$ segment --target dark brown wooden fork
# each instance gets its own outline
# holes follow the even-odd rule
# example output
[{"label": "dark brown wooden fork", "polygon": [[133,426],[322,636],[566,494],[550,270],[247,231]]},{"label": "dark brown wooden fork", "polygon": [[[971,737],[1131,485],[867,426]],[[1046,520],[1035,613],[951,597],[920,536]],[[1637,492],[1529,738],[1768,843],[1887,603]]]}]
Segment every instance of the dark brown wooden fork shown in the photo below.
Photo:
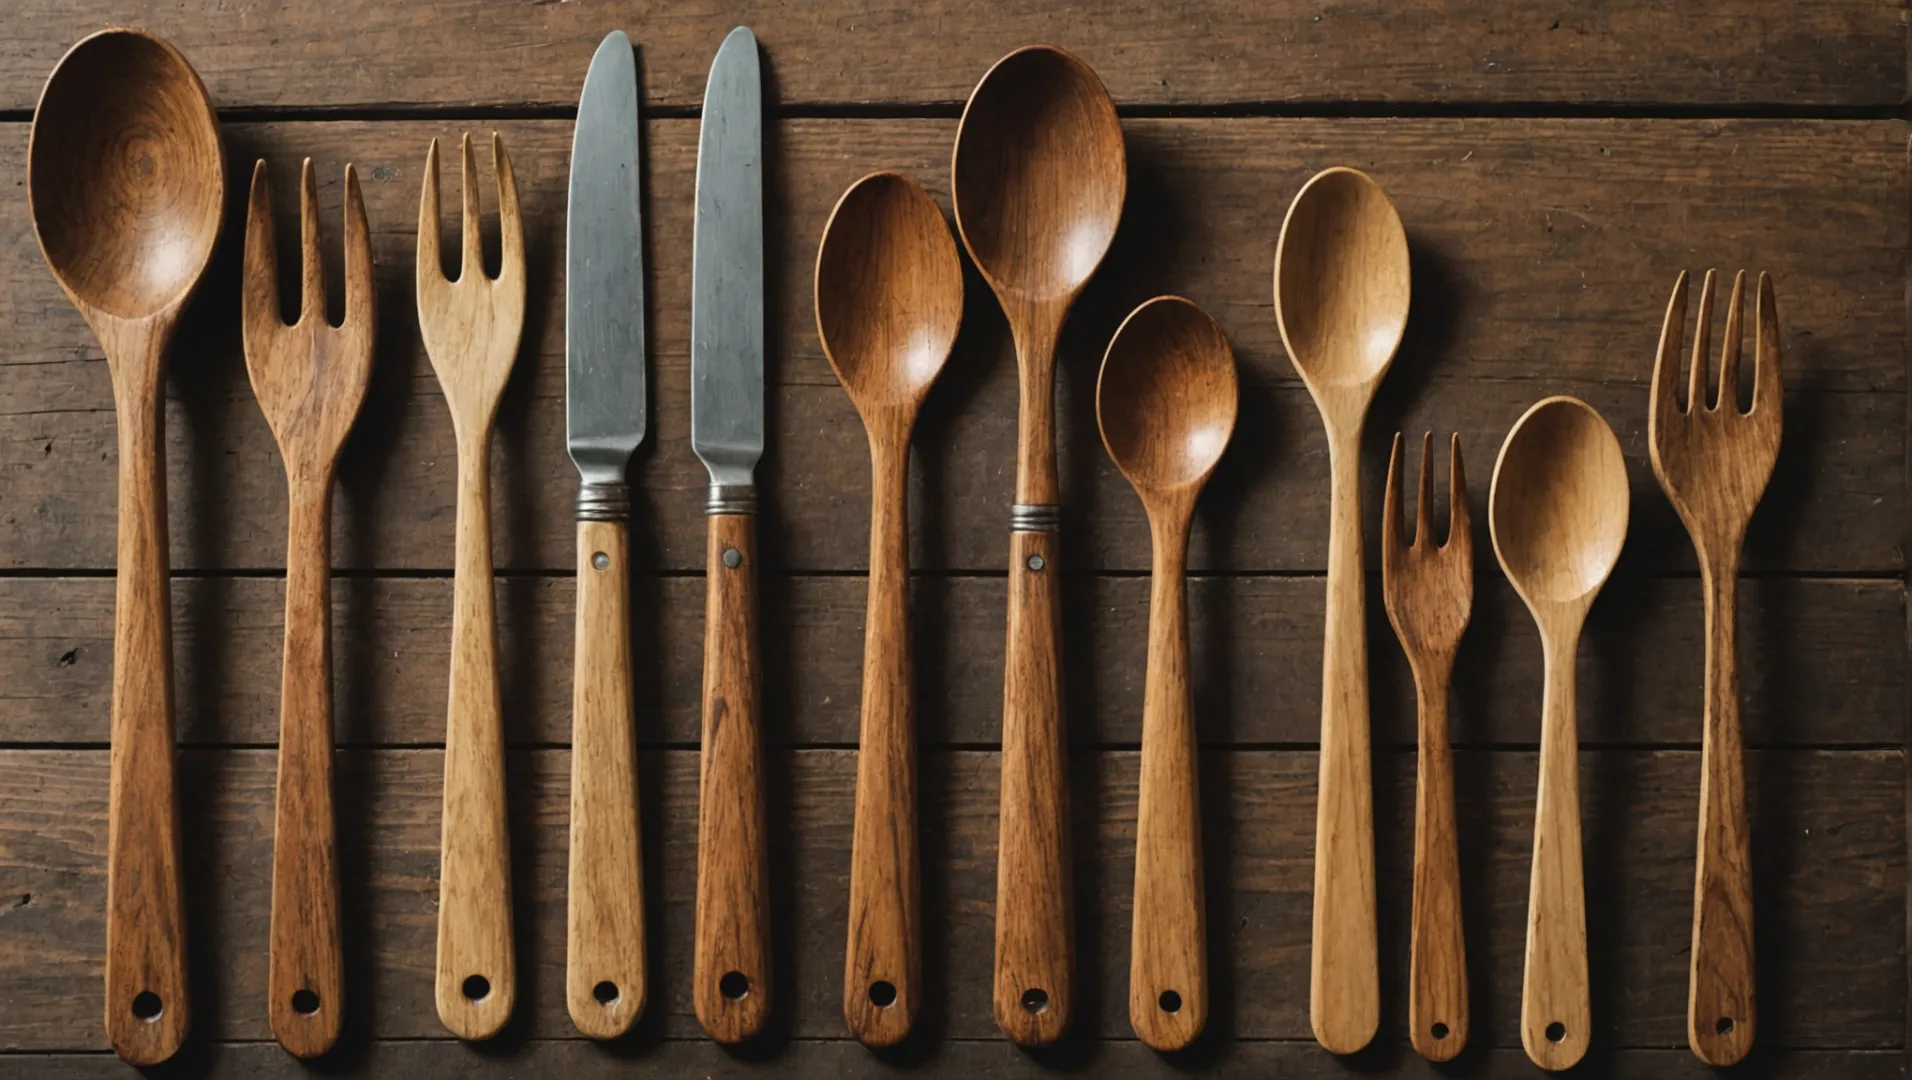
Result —
[{"label": "dark brown wooden fork", "polygon": [[1411,1044],[1428,1061],[1449,1061],[1464,1049],[1469,1031],[1469,1006],[1460,901],[1448,705],[1454,657],[1471,615],[1473,598],[1471,525],[1458,434],[1451,441],[1449,523],[1446,541],[1437,543],[1433,531],[1432,433],[1423,439],[1414,534],[1411,543],[1403,540],[1400,479],[1403,439],[1396,434],[1389,465],[1383,525],[1383,582],[1385,608],[1413,670],[1419,705],[1418,767],[1409,1008]]}]

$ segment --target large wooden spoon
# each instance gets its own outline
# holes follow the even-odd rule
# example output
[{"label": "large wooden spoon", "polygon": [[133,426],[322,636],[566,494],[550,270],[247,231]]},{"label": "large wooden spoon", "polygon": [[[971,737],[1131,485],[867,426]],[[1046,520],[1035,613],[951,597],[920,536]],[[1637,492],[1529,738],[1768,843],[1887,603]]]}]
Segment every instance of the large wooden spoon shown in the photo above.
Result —
[{"label": "large wooden spoon", "polygon": [[98,338],[109,364],[116,407],[119,466],[117,572],[107,871],[106,1024],[109,1040],[121,1057],[137,1065],[155,1065],[178,1051],[190,1022],[176,786],[162,391],[164,358],[179,317],[205,270],[220,229],[226,182],[219,127],[204,87],[184,57],[168,43],[140,31],[115,28],[83,39],[61,59],[42,92],[29,139],[29,201],[39,245],[53,273]]},{"label": "large wooden spoon", "polygon": [[1103,259],[1117,229],[1126,193],[1126,156],[1119,118],[1103,84],[1085,63],[1053,46],[1034,46],[1014,51],[992,67],[971,95],[959,127],[953,165],[953,200],[963,243],[1001,303],[1015,339],[1020,380],[1016,493],[1011,515],[994,994],[996,1023],[1018,1045],[1051,1044],[1067,1027],[1072,1007],[1073,926],[1067,821],[1067,763],[1060,644],[1060,522],[1054,423],[1055,350],[1070,305]]},{"label": "large wooden spoon", "polygon": [[1129,1002],[1132,1027],[1155,1050],[1180,1050],[1201,1034],[1209,1011],[1196,732],[1190,694],[1186,567],[1189,527],[1198,496],[1226,447],[1236,421],[1238,390],[1233,354],[1221,330],[1199,306],[1178,297],[1158,297],[1135,309],[1118,330],[1105,356],[1097,386],[1097,414],[1105,448],[1143,501],[1149,517],[1153,551],[1148,658],[1142,733]]},{"label": "large wooden spoon", "polygon": [[1625,539],[1629,508],[1628,481],[1621,447],[1604,419],[1587,404],[1571,397],[1550,397],[1535,404],[1516,422],[1499,452],[1490,495],[1490,525],[1496,554],[1505,573],[1534,616],[1542,640],[1545,678],[1521,1022],[1522,1043],[1533,1062],[1550,1070],[1569,1069],[1585,1054],[1591,1036],[1577,776],[1578,754],[1575,703],[1575,656],[1586,613],[1616,562]]},{"label": "large wooden spoon", "polygon": [[1368,406],[1402,339],[1410,302],[1410,268],[1405,232],[1390,198],[1367,175],[1351,168],[1331,168],[1314,176],[1297,195],[1283,224],[1275,260],[1274,301],[1285,348],[1322,414],[1329,448],[1331,499],[1313,915],[1310,1022],[1319,1044],[1338,1054],[1356,1053],[1373,1039],[1379,1018],[1363,547],[1359,515],[1360,440]]},{"label": "large wooden spoon", "polygon": [[916,182],[895,173],[875,173],[858,181],[840,198],[825,229],[815,272],[815,308],[823,349],[867,427],[872,463],[871,539],[861,722],[844,988],[844,1015],[850,1031],[866,1045],[892,1046],[907,1036],[920,1005],[921,973],[914,702],[909,629],[907,487],[910,436],[918,411],[955,342],[963,309],[961,262],[940,208]]}]

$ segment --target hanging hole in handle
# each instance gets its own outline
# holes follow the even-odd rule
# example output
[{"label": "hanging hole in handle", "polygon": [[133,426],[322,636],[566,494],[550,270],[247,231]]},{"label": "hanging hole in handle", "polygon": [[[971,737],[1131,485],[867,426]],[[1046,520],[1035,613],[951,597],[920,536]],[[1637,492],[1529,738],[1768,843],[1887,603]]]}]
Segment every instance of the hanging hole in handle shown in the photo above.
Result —
[{"label": "hanging hole in handle", "polygon": [[1565,1039],[1567,1033],[1564,1024],[1557,1021],[1549,1024],[1545,1030],[1545,1036],[1550,1042],[1559,1043]]},{"label": "hanging hole in handle", "polygon": [[1164,990],[1158,998],[1158,1005],[1165,1013],[1174,1014],[1179,1012],[1183,1003],[1180,994],[1173,990]]},{"label": "hanging hole in handle", "polygon": [[1447,1038],[1450,1032],[1448,1025],[1440,1022],[1435,1022],[1430,1029],[1430,1033],[1435,1040],[1443,1040]]},{"label": "hanging hole in handle", "polygon": [[1728,1017],[1720,1017],[1716,1023],[1716,1030],[1718,1034],[1725,1035],[1732,1033],[1735,1026],[1734,1021]]},{"label": "hanging hole in handle", "polygon": [[1046,1011],[1049,1006],[1049,997],[1045,990],[1038,988],[1030,988],[1023,993],[1020,1002],[1025,1011],[1033,1015],[1038,1015]]},{"label": "hanging hole in handle", "polygon": [[473,975],[466,977],[461,986],[462,993],[467,1000],[474,1002],[482,1001],[489,995],[491,988],[489,981],[483,975]]},{"label": "hanging hole in handle", "polygon": [[163,1003],[156,993],[149,991],[142,991],[135,996],[131,1004],[131,1012],[134,1017],[145,1022],[154,1022],[159,1018],[163,1010]]},{"label": "hanging hole in handle", "polygon": [[620,998],[619,987],[613,981],[605,980],[597,983],[593,989],[593,997],[600,1005],[611,1006]]},{"label": "hanging hole in handle", "polygon": [[318,994],[310,989],[299,989],[292,994],[290,1003],[294,1012],[302,1016],[310,1016],[318,1012],[321,1002]]},{"label": "hanging hole in handle", "polygon": [[896,988],[891,982],[879,980],[871,984],[868,993],[870,1003],[879,1008],[888,1008],[895,1004],[898,996]]},{"label": "hanging hole in handle", "polygon": [[719,981],[719,988],[724,997],[734,1001],[743,999],[750,992],[750,980],[740,972],[731,971],[724,974]]}]

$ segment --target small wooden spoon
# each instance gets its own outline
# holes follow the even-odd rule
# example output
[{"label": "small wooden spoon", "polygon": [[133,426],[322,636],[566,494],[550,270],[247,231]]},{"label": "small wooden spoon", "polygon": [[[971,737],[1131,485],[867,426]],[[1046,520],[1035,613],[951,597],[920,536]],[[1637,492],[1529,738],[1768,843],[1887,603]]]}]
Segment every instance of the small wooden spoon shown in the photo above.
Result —
[{"label": "small wooden spoon", "polygon": [[1505,573],[1534,615],[1543,644],[1545,682],[1521,1025],[1522,1043],[1533,1062],[1551,1071],[1569,1068],[1580,1060],[1589,1046],[1590,1020],[1577,772],[1575,657],[1585,615],[1618,558],[1625,539],[1629,508],[1628,480],[1621,447],[1604,419],[1587,404],[1571,397],[1551,397],[1534,404],[1515,424],[1498,454],[1490,496],[1490,526],[1496,554]]},{"label": "small wooden spoon", "polygon": [[176,786],[162,391],[164,358],[179,317],[208,264],[221,224],[226,179],[218,124],[203,85],[184,57],[168,43],[141,31],[115,28],[82,39],[60,60],[42,92],[30,135],[28,192],[38,243],[53,273],[96,335],[108,360],[116,405],[119,475],[116,610],[110,773],[105,1026],[119,1056],[136,1065],[157,1065],[180,1049],[190,1022]]},{"label": "small wooden spoon", "polygon": [[818,253],[814,289],[818,330],[826,355],[867,427],[872,461],[871,543],[860,740],[844,988],[844,1015],[850,1031],[867,1046],[895,1046],[909,1033],[921,999],[920,916],[912,659],[909,633],[907,491],[910,436],[918,411],[955,342],[963,308],[962,267],[948,227],[936,202],[910,178],[881,171],[860,179],[845,192],[832,212]]},{"label": "small wooden spoon", "polygon": [[1054,351],[1069,308],[1106,253],[1119,222],[1126,192],[1126,158],[1120,121],[1103,84],[1084,62],[1050,45],[1015,50],[992,67],[972,93],[959,127],[953,163],[953,199],[963,244],[1000,301],[1015,338],[1020,378],[1016,496],[1012,507],[1005,677],[994,1009],[998,1026],[1020,1046],[1048,1045],[1066,1029],[1072,1009],[1073,927],[1068,835],[1066,738],[1062,702],[1059,505],[1054,430]]},{"label": "small wooden spoon", "polygon": [[1156,297],[1136,309],[1118,330],[1105,355],[1097,387],[1097,414],[1105,448],[1143,501],[1150,520],[1153,548],[1148,660],[1143,720],[1129,1004],[1132,1027],[1143,1041],[1157,1050],[1180,1050],[1201,1034],[1209,1011],[1196,732],[1190,695],[1186,567],[1189,526],[1199,493],[1224,452],[1236,421],[1238,392],[1234,356],[1220,327],[1199,307],[1181,297]]},{"label": "small wooden spoon", "polygon": [[1334,1053],[1351,1054],[1365,1047],[1377,1032],[1380,1012],[1376,928],[1363,548],[1359,514],[1360,439],[1368,406],[1403,337],[1410,300],[1410,269],[1405,231],[1388,195],[1365,174],[1350,168],[1331,168],[1314,176],[1297,195],[1283,224],[1275,260],[1274,300],[1284,345],[1322,415],[1329,446],[1331,497],[1311,966],[1311,1024],[1318,1043]]}]

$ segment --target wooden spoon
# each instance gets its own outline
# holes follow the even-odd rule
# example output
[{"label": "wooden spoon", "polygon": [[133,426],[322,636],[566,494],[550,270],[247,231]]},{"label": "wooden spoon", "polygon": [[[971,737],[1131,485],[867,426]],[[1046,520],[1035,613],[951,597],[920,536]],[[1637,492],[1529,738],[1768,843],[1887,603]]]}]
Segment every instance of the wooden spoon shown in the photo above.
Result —
[{"label": "wooden spoon", "polygon": [[117,573],[107,869],[106,1028],[119,1056],[136,1065],[158,1064],[178,1051],[190,1024],[176,788],[162,392],[164,357],[182,311],[205,270],[221,226],[226,179],[219,128],[205,89],[186,59],[171,45],[139,30],[112,29],[84,38],[60,60],[42,92],[29,139],[29,201],[39,245],[55,277],[93,330],[107,358],[115,398],[119,464]]},{"label": "wooden spoon", "polygon": [[1590,1022],[1577,774],[1575,655],[1585,615],[1616,562],[1625,539],[1629,507],[1628,479],[1621,447],[1603,418],[1587,404],[1571,397],[1550,397],[1535,404],[1517,421],[1500,450],[1490,492],[1490,528],[1499,564],[1536,619],[1543,646],[1545,681],[1521,1025],[1522,1043],[1533,1062],[1550,1070],[1570,1068],[1589,1048]]},{"label": "wooden spoon", "polygon": [[1143,1041],[1157,1050],[1180,1050],[1201,1034],[1209,1011],[1196,732],[1190,695],[1186,567],[1189,526],[1199,494],[1226,447],[1236,421],[1238,392],[1233,354],[1220,328],[1198,305],[1172,295],[1147,301],[1125,320],[1107,349],[1097,386],[1097,414],[1105,448],[1143,501],[1150,520],[1153,550],[1148,660],[1143,719],[1129,1002],[1132,1027]]},{"label": "wooden spoon", "polygon": [[1120,122],[1103,83],[1082,60],[1049,45],[1015,50],[992,67],[972,93],[959,127],[953,163],[953,202],[963,243],[1001,303],[1015,339],[1020,381],[1016,494],[1011,516],[994,996],[996,1022],[1013,1041],[1025,1046],[1048,1045],[1066,1030],[1072,1007],[1073,936],[1060,635],[1060,522],[1054,427],[1055,347],[1069,308],[1106,253],[1119,221],[1126,191],[1126,158]]},{"label": "wooden spoon", "polygon": [[1314,176],[1297,195],[1283,224],[1275,260],[1274,299],[1283,342],[1321,414],[1329,446],[1331,497],[1311,966],[1311,1022],[1317,1042],[1334,1053],[1352,1054],[1371,1042],[1379,1022],[1363,547],[1359,516],[1360,436],[1369,404],[1401,341],[1409,309],[1410,271],[1405,231],[1390,198],[1368,176],[1351,168],[1331,168]]},{"label": "wooden spoon", "polygon": [[850,1031],[866,1045],[893,1046],[908,1035],[921,1000],[920,918],[912,661],[909,631],[907,489],[910,434],[920,407],[955,342],[963,308],[962,267],[940,207],[914,181],[894,173],[875,173],[852,184],[834,208],[819,249],[814,286],[818,331],[825,353],[867,427],[872,461],[871,545],[860,739],[844,989],[844,1015]]}]

